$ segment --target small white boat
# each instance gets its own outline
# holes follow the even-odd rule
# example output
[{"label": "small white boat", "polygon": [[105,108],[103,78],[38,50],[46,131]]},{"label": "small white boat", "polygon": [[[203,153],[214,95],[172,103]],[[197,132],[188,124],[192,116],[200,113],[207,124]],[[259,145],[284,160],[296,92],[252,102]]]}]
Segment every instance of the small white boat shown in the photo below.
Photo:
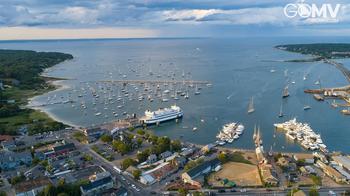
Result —
[{"label": "small white boat", "polygon": [[94,116],[100,116],[102,114],[99,112],[94,114],[96,115]]}]

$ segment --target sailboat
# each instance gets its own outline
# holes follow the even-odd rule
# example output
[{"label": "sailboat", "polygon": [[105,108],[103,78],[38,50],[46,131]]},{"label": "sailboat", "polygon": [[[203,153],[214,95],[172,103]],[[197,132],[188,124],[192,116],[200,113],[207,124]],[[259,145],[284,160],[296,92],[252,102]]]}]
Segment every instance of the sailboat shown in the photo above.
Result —
[{"label": "sailboat", "polygon": [[283,104],[281,104],[280,109],[280,111],[278,117],[281,118],[284,116],[283,111]]},{"label": "sailboat", "polygon": [[200,93],[198,86],[196,84],[196,88],[195,95],[199,95]]},{"label": "sailboat", "polygon": [[306,110],[312,109],[311,108],[311,106],[309,105],[304,105],[303,109]]},{"label": "sailboat", "polygon": [[249,104],[248,107],[248,114],[253,113],[255,111],[254,106],[254,100],[252,96]]},{"label": "sailboat", "polygon": [[284,88],[283,92],[282,97],[285,98],[289,97],[288,85]]},{"label": "sailboat", "polygon": [[303,109],[306,110],[312,109],[310,108],[312,107],[308,104],[309,105],[304,105]]},{"label": "sailboat", "polygon": [[336,108],[337,106],[338,108],[338,106],[335,100],[333,100],[332,105],[331,103],[332,107]]}]

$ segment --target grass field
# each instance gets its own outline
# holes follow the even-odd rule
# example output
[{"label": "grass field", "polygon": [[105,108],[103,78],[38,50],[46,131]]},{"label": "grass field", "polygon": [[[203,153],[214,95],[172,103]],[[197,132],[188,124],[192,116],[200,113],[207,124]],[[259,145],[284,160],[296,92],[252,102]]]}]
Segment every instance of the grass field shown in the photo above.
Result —
[{"label": "grass field", "polygon": [[222,168],[220,171],[213,173],[209,176],[209,178],[208,182],[215,187],[221,187],[223,186],[221,182],[222,180],[227,179],[234,182],[239,186],[245,187],[246,186],[262,186],[262,182],[261,182],[257,166],[255,165],[242,163],[234,162],[228,162],[222,166]]}]

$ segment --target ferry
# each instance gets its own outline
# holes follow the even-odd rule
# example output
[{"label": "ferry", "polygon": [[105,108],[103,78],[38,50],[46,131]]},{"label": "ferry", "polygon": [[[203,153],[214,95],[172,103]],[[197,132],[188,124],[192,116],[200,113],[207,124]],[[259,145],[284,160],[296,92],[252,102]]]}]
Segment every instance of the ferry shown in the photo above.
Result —
[{"label": "ferry", "polygon": [[151,111],[149,110],[145,111],[145,115],[141,120],[143,123],[148,124],[155,124],[170,120],[177,119],[183,117],[183,112],[180,107],[176,106],[177,105],[173,105],[169,108],[166,108],[160,109],[156,111]]}]

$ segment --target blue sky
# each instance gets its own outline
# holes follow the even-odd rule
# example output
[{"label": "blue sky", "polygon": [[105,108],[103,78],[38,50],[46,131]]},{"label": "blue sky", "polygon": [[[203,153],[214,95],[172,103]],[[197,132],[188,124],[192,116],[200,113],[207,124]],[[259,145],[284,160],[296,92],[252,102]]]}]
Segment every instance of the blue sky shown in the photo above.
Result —
[{"label": "blue sky", "polygon": [[229,37],[242,36],[305,36],[324,35],[339,36],[350,35],[350,4],[345,0],[304,0],[304,3],[320,5],[327,2],[333,6],[340,4],[341,8],[336,18],[289,18],[284,15],[284,8],[287,4],[300,2],[300,0],[0,0],[0,39],[40,39],[63,38],[74,38],[141,37],[216,37],[225,36]]}]

